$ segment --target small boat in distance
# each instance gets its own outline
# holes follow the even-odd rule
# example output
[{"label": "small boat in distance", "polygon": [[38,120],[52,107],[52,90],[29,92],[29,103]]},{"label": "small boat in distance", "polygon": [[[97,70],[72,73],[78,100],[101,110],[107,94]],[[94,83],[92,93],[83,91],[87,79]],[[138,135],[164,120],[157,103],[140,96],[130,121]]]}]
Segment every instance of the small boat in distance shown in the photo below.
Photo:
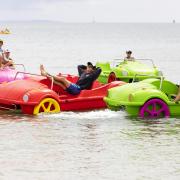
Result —
[{"label": "small boat in distance", "polygon": [[0,30],[0,34],[11,34],[10,30],[6,28],[4,30]]}]

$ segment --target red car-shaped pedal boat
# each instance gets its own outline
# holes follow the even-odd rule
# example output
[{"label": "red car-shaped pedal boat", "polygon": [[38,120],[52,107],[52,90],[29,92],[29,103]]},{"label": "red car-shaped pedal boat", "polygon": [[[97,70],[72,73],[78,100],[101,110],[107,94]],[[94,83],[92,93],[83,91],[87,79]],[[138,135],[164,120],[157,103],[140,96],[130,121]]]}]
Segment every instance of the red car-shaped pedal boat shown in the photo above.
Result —
[{"label": "red car-shaped pedal boat", "polygon": [[[95,81],[91,90],[82,90],[79,95],[72,95],[63,90],[60,86],[53,84],[53,79],[52,81],[44,77],[36,75],[29,75],[29,77],[23,80],[15,80],[11,82],[0,84],[0,109],[14,109],[21,110],[25,114],[34,114],[34,115],[45,112],[46,113],[57,113],[61,111],[75,111],[95,109],[104,108],[106,107],[105,101],[104,103],[103,98],[107,94],[107,90],[113,87],[118,86],[125,84],[124,82],[118,81],[103,85],[96,81]],[[79,77],[70,75],[64,75],[70,82],[75,83]]]}]

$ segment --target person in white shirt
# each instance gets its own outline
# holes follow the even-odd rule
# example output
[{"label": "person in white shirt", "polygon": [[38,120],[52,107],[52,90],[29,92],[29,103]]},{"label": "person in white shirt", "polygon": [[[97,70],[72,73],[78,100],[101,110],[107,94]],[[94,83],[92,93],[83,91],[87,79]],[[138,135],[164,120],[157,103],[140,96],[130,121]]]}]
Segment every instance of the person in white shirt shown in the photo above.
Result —
[{"label": "person in white shirt", "polygon": [[130,51],[126,51],[126,58],[125,56],[124,61],[134,61],[135,59],[136,58],[132,57],[132,51],[128,50]]},{"label": "person in white shirt", "polygon": [[13,67],[13,61],[10,57],[10,52],[11,51],[7,50],[3,52],[3,58],[2,62],[3,68],[5,67],[9,67],[7,66],[12,67]]}]

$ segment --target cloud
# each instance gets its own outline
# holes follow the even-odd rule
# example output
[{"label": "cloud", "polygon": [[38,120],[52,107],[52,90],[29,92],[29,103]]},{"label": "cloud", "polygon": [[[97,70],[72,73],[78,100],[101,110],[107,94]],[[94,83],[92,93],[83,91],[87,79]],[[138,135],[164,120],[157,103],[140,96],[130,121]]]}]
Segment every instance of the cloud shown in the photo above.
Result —
[{"label": "cloud", "polygon": [[180,0],[117,0],[6,0],[1,2],[0,10],[3,15],[0,20],[33,20],[37,19],[58,20],[68,22],[91,22],[94,16],[97,21],[106,22],[147,22],[170,21],[175,18],[175,19],[180,21],[180,12],[178,7],[180,6]]},{"label": "cloud", "polygon": [[24,0],[26,1],[14,0],[5,0],[7,1],[2,1],[1,4],[0,9],[3,10],[9,10],[7,11],[11,10],[15,10],[28,9],[35,8],[35,3],[33,2],[36,2],[31,0],[29,1],[28,1]]}]

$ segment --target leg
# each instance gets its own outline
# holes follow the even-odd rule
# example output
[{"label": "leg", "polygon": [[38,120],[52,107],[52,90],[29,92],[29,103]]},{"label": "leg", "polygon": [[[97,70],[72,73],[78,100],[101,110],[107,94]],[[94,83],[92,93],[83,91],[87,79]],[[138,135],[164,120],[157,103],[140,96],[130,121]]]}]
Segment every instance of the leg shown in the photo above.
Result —
[{"label": "leg", "polygon": [[64,90],[68,89],[66,88],[68,87],[64,86],[65,85],[59,82],[55,81],[54,80],[54,84],[58,85],[59,86]]},{"label": "leg", "polygon": [[68,88],[70,86],[71,82],[67,80],[67,79],[63,77],[53,76],[47,73],[45,70],[43,65],[40,65],[40,67],[41,75],[47,77],[49,79],[53,78],[54,79],[54,83],[58,85],[59,85],[64,89]]},{"label": "leg", "polygon": [[45,70],[43,65],[40,65],[40,69],[41,75],[47,77],[48,74]]},{"label": "leg", "polygon": [[54,84],[58,85],[59,86],[64,90],[68,89],[67,88],[62,82],[55,81],[54,77],[52,76],[48,76],[46,77],[50,80],[52,80],[53,77],[53,80]]},{"label": "leg", "polygon": [[70,86],[71,82],[67,80],[67,79],[63,77],[53,76],[53,77],[55,81],[55,82],[59,82],[64,84],[66,87],[67,88]]}]

